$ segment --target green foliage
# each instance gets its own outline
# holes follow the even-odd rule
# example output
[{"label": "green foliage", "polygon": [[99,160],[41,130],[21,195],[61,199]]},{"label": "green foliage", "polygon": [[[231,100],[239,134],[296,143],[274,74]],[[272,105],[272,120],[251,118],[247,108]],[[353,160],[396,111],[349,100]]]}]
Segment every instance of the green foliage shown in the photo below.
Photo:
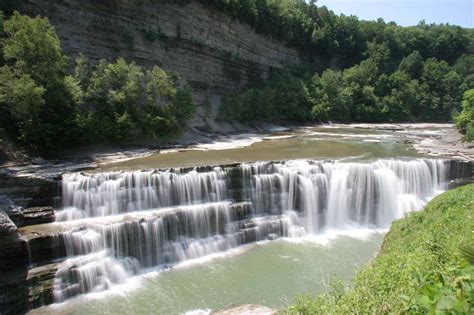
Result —
[{"label": "green foliage", "polygon": [[372,43],[388,48],[391,53],[389,67],[393,64],[398,64],[402,58],[417,50],[424,59],[433,58],[442,59],[452,63],[462,55],[469,52],[469,46],[473,36],[469,30],[456,26],[442,24],[438,25],[421,23],[416,26],[403,28],[393,23],[386,23],[381,19],[374,21],[360,21],[354,16],[337,15],[323,6],[318,8],[317,1],[289,0],[199,0],[199,2],[224,12],[230,16],[252,26],[256,31],[284,41],[308,53],[331,59],[343,67],[349,67],[361,61],[364,56],[368,56],[367,49]]},{"label": "green foliage", "polygon": [[[317,56],[323,68],[325,63],[343,68],[329,69],[310,78],[308,73],[299,78],[295,74],[272,72],[267,83],[260,82],[247,91],[224,97],[220,116],[245,122],[258,120],[321,121],[358,121],[363,122],[398,121],[447,121],[453,112],[458,113],[463,91],[474,88],[474,61],[470,44],[474,38],[472,31],[449,25],[427,25],[423,23],[415,27],[404,28],[383,21],[363,22],[354,17],[338,16],[326,8],[300,0],[199,0],[250,25],[260,32],[299,48],[306,56]],[[69,75],[69,60],[62,52],[55,30],[44,17],[31,18],[14,13],[0,30],[1,65],[5,67],[0,72],[0,120],[7,130],[28,146],[39,149],[49,149],[70,144],[98,141],[110,141],[123,142],[140,136],[154,138],[180,130],[196,111],[190,92],[179,87],[177,78],[156,67],[146,72],[136,64],[119,59],[114,63],[102,61],[93,68],[82,54],[76,60],[74,75]],[[466,129],[468,139],[474,138],[469,110],[463,111],[457,119],[459,125]],[[159,29],[142,29],[145,39],[153,41],[162,35]],[[242,74],[228,64],[223,70],[229,77],[239,79]],[[131,29],[122,29],[121,36],[126,43],[133,45]]]},{"label": "green foliage", "polygon": [[[123,59],[118,59],[116,63],[108,63],[103,60],[98,64],[92,73],[89,84],[85,92],[85,103],[90,105],[87,115],[89,116],[93,125],[89,126],[85,123],[83,124],[87,131],[84,135],[86,141],[91,141],[94,139],[111,139],[115,141],[122,141],[126,138],[126,134],[134,127],[134,122],[137,118],[140,106],[144,101],[143,97],[144,95],[142,81],[144,74],[140,67],[133,63],[128,63]],[[84,78],[79,77],[75,78],[80,82]],[[77,71],[75,75],[80,75],[82,71]],[[82,61],[78,60],[77,64],[80,65]],[[96,125],[97,121],[104,123]]]},{"label": "green foliage", "polygon": [[190,93],[177,87],[177,78],[156,67],[145,74],[142,68],[121,58],[114,63],[109,63],[102,59],[94,68],[90,66],[87,58],[80,54],[76,60],[73,76],[68,74],[69,60],[62,52],[58,37],[47,19],[25,17],[16,12],[4,24],[4,37],[2,51],[6,64],[0,68],[0,120],[8,132],[16,136],[23,144],[40,151],[50,150],[64,145],[110,141],[122,143],[139,135],[153,138],[182,129],[194,113],[195,108]]},{"label": "green foliage", "polygon": [[192,100],[192,96],[189,90],[183,90],[179,89],[176,93],[173,99],[173,104],[172,102],[173,109],[172,111],[177,120],[178,124],[182,125],[193,117],[196,111],[196,108]]},{"label": "green foliage", "polygon": [[414,79],[419,79],[422,73],[424,64],[423,63],[423,59],[419,52],[415,51],[409,55],[402,60],[399,66],[399,70],[404,72]]},{"label": "green foliage", "polygon": [[411,214],[406,218],[394,222],[385,239],[379,254],[368,266],[362,268],[356,275],[352,288],[333,290],[313,298],[306,296],[298,297],[287,313],[308,314],[395,314],[401,313],[414,314],[471,314],[474,310],[474,265],[464,257],[472,257],[474,220],[472,218],[474,211],[474,185],[471,184],[445,193],[437,197],[427,205],[423,211]]},{"label": "green foliage", "polygon": [[[369,122],[392,121],[447,121],[458,110],[463,91],[474,87],[474,61],[472,53],[474,34],[471,30],[451,25],[422,23],[412,27],[401,27],[393,23],[386,23],[381,19],[374,21],[359,21],[356,17],[338,16],[324,6],[318,8],[314,1],[292,0],[200,0],[203,4],[208,5],[254,27],[256,31],[285,41],[310,56],[318,56],[317,63],[335,68],[315,76],[311,82],[303,82],[303,93],[295,93],[301,103],[292,100],[284,107],[275,103],[280,100],[272,82],[259,89],[253,88],[238,95],[229,96],[224,99],[223,117],[242,121],[274,119],[313,119],[319,121],[352,121]],[[285,82],[279,85],[285,91],[296,89]]]},{"label": "green foliage", "polygon": [[43,139],[38,138],[40,134],[36,131],[41,127],[40,114],[45,103],[43,96],[45,91],[43,87],[37,85],[27,74],[15,73],[13,69],[7,66],[0,67],[0,112],[3,113],[2,120],[6,127],[10,122],[18,129],[21,140],[25,142],[37,143]]},{"label": "green foliage", "polygon": [[222,116],[229,119],[236,119],[241,121],[278,119],[295,120],[306,120],[311,118],[316,121],[361,122],[445,121],[449,120],[453,112],[457,112],[465,84],[463,77],[467,72],[458,73],[455,67],[449,66],[447,62],[431,58],[424,61],[416,51],[403,59],[400,64],[392,67],[393,71],[382,70],[387,67],[391,54],[386,45],[370,44],[369,57],[353,67],[340,71],[328,69],[321,74],[315,74],[311,80],[303,80],[289,75],[272,80],[264,87],[257,89],[250,89],[242,93],[225,98]]},{"label": "green foliage", "polygon": [[142,68],[133,63],[129,63],[120,57],[115,63],[108,63],[103,60],[91,72],[90,80],[87,82],[85,75],[90,71],[82,57],[79,57],[76,67],[76,80],[86,86],[84,98],[88,108],[80,117],[81,125],[85,130],[83,141],[90,142],[99,139],[103,141],[110,140],[117,142],[124,142],[138,135],[154,138],[167,133],[171,133],[181,129],[194,114],[195,106],[189,92],[178,88],[175,77],[168,74],[160,68],[156,66],[145,74]]},{"label": "green foliage", "polygon": [[454,65],[454,70],[464,78],[464,80],[462,86],[462,90],[474,89],[474,54],[467,54],[462,56],[458,59]]},{"label": "green foliage", "polygon": [[343,86],[342,73],[328,69],[320,76],[316,74],[313,78],[312,86],[310,90],[313,107],[311,112],[314,119],[323,121],[327,121],[337,116],[339,121],[350,121],[351,117],[350,116],[349,107],[351,103],[351,94],[349,90]]},{"label": "green foliage", "polygon": [[457,116],[455,116],[455,120],[457,127],[465,131],[466,133],[466,139],[470,141],[474,141],[474,88],[465,92],[463,98],[462,105],[462,109],[461,113]]},{"label": "green foliage", "polygon": [[288,73],[275,73],[264,88],[259,88],[249,89],[242,93],[235,94],[224,97],[221,108],[221,117],[228,119],[235,119],[240,121],[271,120],[304,121],[310,119],[311,103],[310,105],[308,91],[305,82],[301,79],[295,77]]},{"label": "green foliage", "polygon": [[[16,12],[4,24],[5,40],[2,48],[3,56],[10,70],[1,72],[1,82],[8,80],[9,73],[14,73],[15,84],[19,85],[14,89],[5,87],[9,83],[4,83],[4,101],[9,103],[2,105],[10,110],[10,116],[14,124],[21,127],[18,131],[18,136],[21,141],[33,147],[50,148],[62,145],[73,139],[76,131],[75,118],[77,111],[77,91],[67,75],[68,58],[62,53],[57,35],[46,19],[38,17],[34,18],[23,16]],[[34,94],[37,105],[29,104],[38,109],[35,113],[35,123],[24,123],[32,119],[30,114],[21,118],[21,113],[26,115],[26,111],[14,111],[19,106],[24,106],[15,103],[15,99],[29,99],[29,103],[33,102],[32,94]],[[34,87],[34,93],[28,90],[25,86]],[[17,93],[26,93],[21,96]]]},{"label": "green foliage", "polygon": [[145,28],[141,29],[143,36],[147,41],[152,42],[159,40],[164,36],[159,28],[147,27],[149,28]]}]

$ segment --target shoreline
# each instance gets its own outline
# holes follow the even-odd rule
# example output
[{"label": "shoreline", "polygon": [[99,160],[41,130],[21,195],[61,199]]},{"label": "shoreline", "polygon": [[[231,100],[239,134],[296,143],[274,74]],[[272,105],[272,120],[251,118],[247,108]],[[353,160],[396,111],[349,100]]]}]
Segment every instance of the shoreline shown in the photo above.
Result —
[{"label": "shoreline", "polygon": [[147,147],[126,149],[97,147],[96,148],[80,149],[75,153],[58,158],[47,160],[40,157],[28,157],[29,162],[8,162],[0,165],[0,172],[4,172],[11,176],[20,177],[57,178],[63,173],[90,170],[134,159],[173,152],[188,151],[206,151],[235,149],[253,145],[254,143],[273,139],[290,137],[280,133],[295,132],[310,128],[321,128],[329,130],[337,128],[348,128],[377,131],[390,131],[401,133],[406,138],[405,143],[409,144],[413,150],[423,155],[468,161],[474,161],[474,144],[462,141],[462,134],[451,124],[418,123],[396,124],[382,123],[384,124],[326,124],[320,125],[284,126],[267,124],[258,129],[248,126],[246,130],[238,130],[241,132],[224,134],[218,133],[210,134],[191,129],[175,139],[174,144],[165,144],[159,147]]}]

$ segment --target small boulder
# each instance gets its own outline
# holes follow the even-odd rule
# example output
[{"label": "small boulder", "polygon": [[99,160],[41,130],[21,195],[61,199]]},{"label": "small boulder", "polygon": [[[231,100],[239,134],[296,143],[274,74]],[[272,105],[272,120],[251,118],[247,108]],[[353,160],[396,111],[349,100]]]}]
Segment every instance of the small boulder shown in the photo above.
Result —
[{"label": "small boulder", "polygon": [[0,237],[3,236],[11,235],[17,231],[17,228],[15,224],[11,221],[9,217],[4,211],[0,211]]}]

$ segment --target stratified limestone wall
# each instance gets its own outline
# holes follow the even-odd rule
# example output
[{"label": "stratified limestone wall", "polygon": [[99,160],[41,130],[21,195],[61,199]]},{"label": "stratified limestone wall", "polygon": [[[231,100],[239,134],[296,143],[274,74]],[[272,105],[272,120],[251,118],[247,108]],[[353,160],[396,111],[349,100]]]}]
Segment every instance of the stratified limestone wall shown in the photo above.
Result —
[{"label": "stratified limestone wall", "polygon": [[57,29],[63,48],[67,54],[73,57],[81,52],[95,62],[103,58],[112,61],[120,56],[146,67],[157,65],[168,71],[178,74],[192,89],[197,104],[203,104],[207,97],[212,106],[209,115],[209,108],[201,108],[193,125],[198,126],[204,124],[204,116],[215,116],[220,99],[224,94],[241,89],[249,83],[266,79],[271,68],[305,69],[316,69],[317,62],[310,62],[295,49],[288,47],[284,44],[257,33],[249,26],[232,19],[223,13],[211,9],[195,1],[123,0],[60,0],[24,0],[25,4],[19,9],[24,14],[46,16]]}]

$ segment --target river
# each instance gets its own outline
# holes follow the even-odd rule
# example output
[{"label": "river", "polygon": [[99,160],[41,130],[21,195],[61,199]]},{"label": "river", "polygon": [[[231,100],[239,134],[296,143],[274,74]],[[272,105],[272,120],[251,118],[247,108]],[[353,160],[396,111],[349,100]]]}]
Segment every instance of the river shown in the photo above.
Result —
[{"label": "river", "polygon": [[204,313],[240,304],[259,304],[278,309],[286,307],[299,294],[313,295],[328,289],[332,281],[340,279],[349,284],[357,268],[374,257],[391,222],[421,208],[432,198],[448,188],[449,180],[455,178],[452,162],[417,152],[412,145],[440,137],[446,125],[421,128],[386,128],[370,129],[345,126],[311,127],[275,130],[266,134],[250,134],[219,138],[213,142],[163,151],[114,163],[102,163],[99,168],[89,172],[64,174],[62,180],[63,209],[57,216],[57,222],[50,225],[65,231],[58,236],[57,242],[65,245],[67,259],[60,264],[54,285],[55,304],[31,311],[36,314],[55,312],[78,314],[180,314],[193,311]]}]

